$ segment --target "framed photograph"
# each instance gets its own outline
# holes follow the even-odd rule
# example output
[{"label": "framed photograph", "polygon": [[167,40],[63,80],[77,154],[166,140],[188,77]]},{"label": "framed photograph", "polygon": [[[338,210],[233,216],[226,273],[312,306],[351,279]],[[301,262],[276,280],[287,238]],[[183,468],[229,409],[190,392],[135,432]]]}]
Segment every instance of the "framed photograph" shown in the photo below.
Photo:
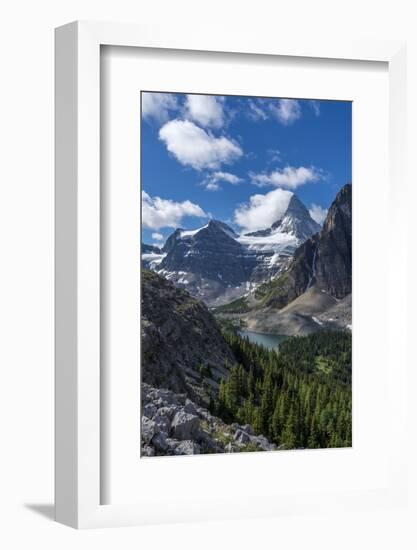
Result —
[{"label": "framed photograph", "polygon": [[[401,216],[405,138],[405,45],[383,41],[338,43],[316,42],[280,43],[279,39],[221,32],[214,38],[208,29],[183,33],[118,24],[77,22],[56,30],[56,520],[77,528],[161,522],[263,516],[319,510],[400,506],[406,497],[404,429],[406,415],[405,298],[397,289],[406,285],[405,256],[398,244],[405,229]],[[396,269],[380,269],[386,260]]]},{"label": "framed photograph", "polygon": [[141,277],[141,337],[142,457],[352,447],[352,186],[351,182],[352,102],[340,100],[319,100],[141,91],[142,272]]}]

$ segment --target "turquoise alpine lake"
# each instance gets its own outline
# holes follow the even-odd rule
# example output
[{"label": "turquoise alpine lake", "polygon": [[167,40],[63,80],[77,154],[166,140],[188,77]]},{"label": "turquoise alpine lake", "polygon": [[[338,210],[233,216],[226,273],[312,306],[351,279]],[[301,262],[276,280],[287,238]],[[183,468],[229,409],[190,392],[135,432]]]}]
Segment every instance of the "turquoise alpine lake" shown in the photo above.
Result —
[{"label": "turquoise alpine lake", "polygon": [[258,333],[245,330],[241,329],[243,330],[239,330],[239,334],[244,338],[248,338],[250,342],[257,344],[262,345],[268,349],[277,349],[282,341],[288,338],[288,336],[276,334],[272,334]]}]

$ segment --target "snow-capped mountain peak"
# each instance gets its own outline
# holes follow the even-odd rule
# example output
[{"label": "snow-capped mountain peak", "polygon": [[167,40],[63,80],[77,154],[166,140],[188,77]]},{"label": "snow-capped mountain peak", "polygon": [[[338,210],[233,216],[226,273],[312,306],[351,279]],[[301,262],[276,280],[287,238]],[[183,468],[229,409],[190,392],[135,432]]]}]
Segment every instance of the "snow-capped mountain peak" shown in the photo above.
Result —
[{"label": "snow-capped mountain peak", "polygon": [[158,256],[147,256],[144,263],[164,276],[185,287],[193,294],[210,301],[227,292],[239,292],[249,284],[255,284],[272,277],[285,267],[299,245],[320,230],[320,226],[312,219],[307,209],[297,197],[293,194],[284,213],[270,228],[239,236],[229,225],[221,221],[212,219],[204,226],[191,230],[179,228],[172,233]]},{"label": "snow-capped mountain peak", "polygon": [[321,229],[320,225],[312,219],[308,210],[295,194],[293,194],[283,215],[269,228],[246,234],[245,237],[269,237],[273,235],[277,235],[277,241],[281,240],[278,235],[286,234],[291,236],[301,243]]}]

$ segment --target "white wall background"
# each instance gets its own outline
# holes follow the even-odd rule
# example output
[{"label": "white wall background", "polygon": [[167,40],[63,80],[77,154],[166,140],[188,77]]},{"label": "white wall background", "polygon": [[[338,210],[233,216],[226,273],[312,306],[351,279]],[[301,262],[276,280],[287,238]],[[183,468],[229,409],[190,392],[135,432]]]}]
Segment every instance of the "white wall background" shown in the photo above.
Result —
[{"label": "white wall background", "polygon": [[[249,33],[265,32],[304,36],[310,33],[359,37],[399,38],[408,40],[409,66],[408,97],[409,174],[411,183],[417,146],[415,127],[417,123],[417,48],[415,3],[411,0],[354,0],[339,2],[332,0],[240,1],[208,0],[204,2],[180,0],[155,0],[144,3],[137,0],[15,0],[2,5],[0,39],[1,43],[0,128],[1,149],[0,174],[0,374],[0,546],[4,548],[91,548],[148,548],[257,548],[281,546],[287,550],[302,548],[347,548],[410,549],[416,547],[415,510],[331,517],[290,517],[261,521],[168,526],[77,532],[54,523],[47,516],[52,516],[53,484],[53,28],[75,19],[107,20],[176,25],[210,24],[215,34],[216,22],[229,24],[231,32],[236,25],[247,27]],[[415,297],[417,235],[414,227],[417,195],[414,182],[404,200],[404,215],[410,216],[410,244],[410,335],[413,336],[412,315]],[[410,457],[415,458],[416,424],[410,420]],[[410,398],[417,386],[417,377],[410,361]],[[415,401],[411,399],[410,410],[417,420]],[[416,475],[412,472],[413,489]]]}]

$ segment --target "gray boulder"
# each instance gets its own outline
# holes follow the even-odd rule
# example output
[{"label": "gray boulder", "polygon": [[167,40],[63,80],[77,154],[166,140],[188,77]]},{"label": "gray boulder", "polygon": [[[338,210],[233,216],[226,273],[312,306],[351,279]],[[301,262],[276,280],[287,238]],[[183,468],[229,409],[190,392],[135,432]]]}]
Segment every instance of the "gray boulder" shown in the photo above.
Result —
[{"label": "gray boulder", "polygon": [[171,423],[170,418],[164,414],[163,409],[159,409],[155,416],[153,417],[153,421],[157,427],[157,431],[163,432],[167,435],[168,435],[170,431]]},{"label": "gray boulder", "polygon": [[170,391],[166,389],[154,389],[148,394],[154,402],[160,406],[178,405],[179,403],[176,396]]},{"label": "gray boulder", "polygon": [[251,442],[258,446],[261,450],[265,451],[276,450],[276,446],[275,444],[271,444],[265,436],[261,435],[257,436],[253,436],[250,438]]},{"label": "gray boulder", "polygon": [[174,452],[177,455],[189,455],[200,454],[200,447],[198,444],[191,440],[184,440],[178,444]]},{"label": "gray boulder", "polygon": [[199,408],[198,407],[196,415],[197,413],[200,417],[201,418],[205,420],[210,421],[214,418],[210,413],[210,412],[205,409],[201,408]]},{"label": "gray boulder", "polygon": [[171,421],[176,412],[179,412],[181,409],[181,407],[177,405],[168,405],[170,406],[165,406],[158,409],[156,416],[159,417],[166,417],[170,419]]},{"label": "gray boulder", "polygon": [[152,442],[151,442],[157,452],[161,452],[165,451],[168,447],[166,440],[167,439],[165,433],[161,432],[159,432],[152,438]]},{"label": "gray boulder", "polygon": [[182,411],[176,413],[173,419],[171,426],[171,436],[176,439],[182,440],[186,440],[195,439],[199,436],[200,430],[200,425],[198,416]]},{"label": "gray boulder", "polygon": [[151,420],[157,411],[157,406],[152,403],[147,403],[143,408],[143,415]]},{"label": "gray boulder", "polygon": [[186,399],[186,402],[184,408],[183,406],[183,410],[187,413],[192,414],[196,416],[198,415],[198,411],[196,407],[192,401],[188,399]]},{"label": "gray boulder", "polygon": [[250,437],[247,433],[240,429],[239,429],[235,432],[234,436],[234,440],[239,443],[241,444],[245,444],[250,442]]},{"label": "gray boulder", "polygon": [[146,446],[142,447],[141,452],[142,456],[147,457],[151,457],[155,455],[155,451],[154,450],[151,446],[145,445]]},{"label": "gray boulder", "polygon": [[242,429],[243,431],[250,435],[254,435],[254,431],[252,426],[249,424],[247,424],[242,427]]},{"label": "gray boulder", "polygon": [[158,431],[155,422],[151,420],[145,416],[142,416],[142,424],[141,437],[144,442],[149,444],[156,433]]}]

